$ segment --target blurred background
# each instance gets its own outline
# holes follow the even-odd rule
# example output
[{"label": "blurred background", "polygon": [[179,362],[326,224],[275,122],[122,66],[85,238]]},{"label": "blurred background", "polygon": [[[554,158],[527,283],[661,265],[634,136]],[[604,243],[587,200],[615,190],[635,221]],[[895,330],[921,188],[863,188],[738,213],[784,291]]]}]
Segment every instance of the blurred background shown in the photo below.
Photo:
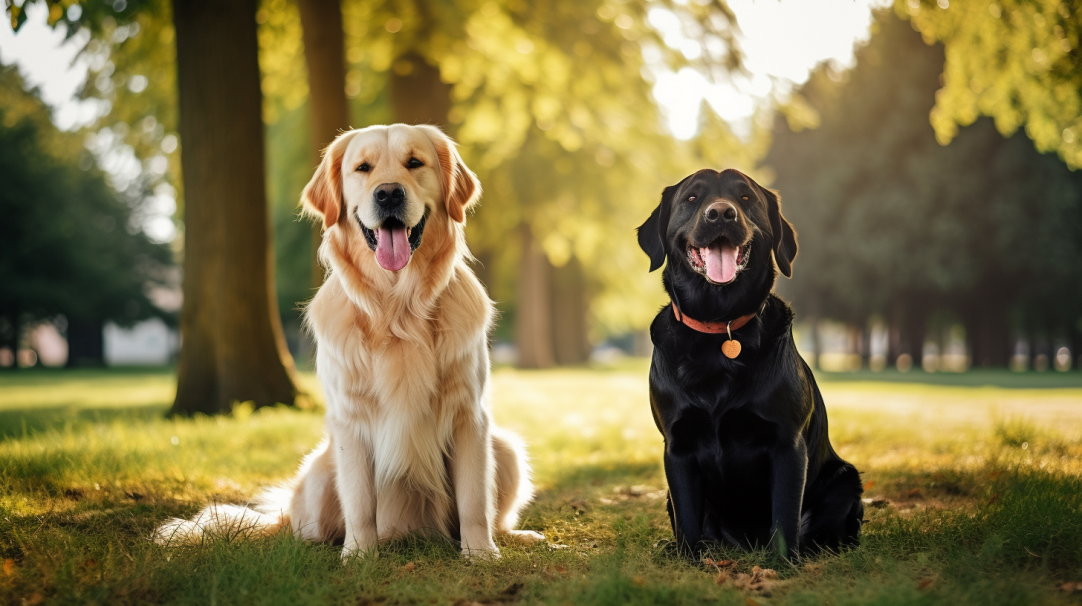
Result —
[{"label": "blurred background", "polygon": [[[776,290],[796,308],[798,347],[813,366],[829,372],[964,372],[975,367],[1056,373],[1082,367],[1082,70],[1079,3],[1050,0],[819,0],[574,0],[262,0],[237,9],[256,37],[227,34],[212,61],[243,66],[248,50],[257,58],[263,138],[248,161],[266,188],[257,198],[268,218],[272,332],[300,367],[309,367],[313,347],[301,328],[301,310],[324,276],[313,260],[320,233],[298,215],[298,198],[325,146],[341,129],[401,121],[438,124],[455,138],[486,191],[467,228],[475,268],[501,312],[492,347],[496,363],[538,368],[649,355],[647,326],[666,298],[633,233],[657,203],[663,187],[700,168],[737,168],[781,192],[784,212],[799,233],[800,251],[792,280],[780,279]],[[8,0],[0,40],[0,367],[175,364],[191,297],[184,275],[186,250],[209,239],[187,212],[203,185],[185,181],[185,163],[200,161],[203,148],[181,136],[186,90],[176,68],[207,43],[183,28],[194,22],[163,0]],[[232,81],[216,85],[228,114]]]}]

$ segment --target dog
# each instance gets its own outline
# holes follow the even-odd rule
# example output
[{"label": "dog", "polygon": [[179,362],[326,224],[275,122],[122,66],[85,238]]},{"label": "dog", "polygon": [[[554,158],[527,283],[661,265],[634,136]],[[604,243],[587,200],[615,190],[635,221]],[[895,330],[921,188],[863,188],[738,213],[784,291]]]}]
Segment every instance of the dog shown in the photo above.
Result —
[{"label": "dog", "polygon": [[770,547],[785,558],[858,544],[863,515],[862,486],[858,471],[835,453],[828,439],[827,412],[811,370],[798,353],[792,337],[793,311],[772,292],[778,270],[789,278],[797,251],[796,232],[782,214],[779,196],[737,170],[701,170],[664,189],[661,201],[637,232],[638,243],[650,259],[650,272],[664,265],[663,284],[672,302],[660,311],[649,328],[654,348],[649,377],[650,402],[655,422],[664,439],[664,467],[669,489],[667,509],[680,552],[694,556],[712,543],[725,543],[743,548]]},{"label": "dog", "polygon": [[272,535],[288,527],[295,536],[308,541],[342,542],[342,557],[377,553],[379,543],[415,533],[457,539],[466,557],[499,556],[494,533],[525,544],[544,539],[539,533],[515,529],[520,513],[532,496],[529,466],[520,439],[492,424],[488,401],[489,362],[488,338],[494,315],[493,304],[466,262],[471,259],[464,237],[465,216],[482,192],[478,180],[459,155],[455,144],[436,127],[396,124],[349,131],[334,139],[302,195],[304,211],[322,221],[324,238],[318,254],[329,273],[305,311],[305,322],[317,341],[316,370],[326,397],[326,440],[305,458],[293,482],[265,494],[253,508],[225,505],[209,506],[192,520],[173,520],[156,531],[159,542],[196,542],[212,534]]}]

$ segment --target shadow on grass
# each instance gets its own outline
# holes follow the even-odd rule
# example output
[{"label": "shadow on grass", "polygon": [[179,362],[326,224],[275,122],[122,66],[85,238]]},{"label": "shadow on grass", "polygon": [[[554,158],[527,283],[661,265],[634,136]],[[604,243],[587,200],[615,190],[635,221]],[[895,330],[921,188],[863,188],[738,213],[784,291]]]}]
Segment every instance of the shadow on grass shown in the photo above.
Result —
[{"label": "shadow on grass", "polygon": [[865,370],[854,372],[839,372],[815,371],[816,379],[823,382],[877,382],[922,384],[944,386],[979,387],[986,386],[1016,389],[1075,388],[1082,388],[1082,372],[1014,372],[1006,370],[997,370],[975,369],[960,373],[929,373],[918,369],[903,373],[893,369],[880,372]]},{"label": "shadow on grass", "polygon": [[54,431],[61,432],[83,428],[90,425],[117,422],[136,424],[154,419],[163,418],[169,405],[157,404],[148,404],[122,407],[83,408],[69,405],[18,409],[0,410],[0,442],[11,439]]},{"label": "shadow on grass", "polygon": [[621,484],[634,484],[646,482],[658,483],[663,481],[660,465],[654,462],[644,462],[640,463],[602,464],[595,464],[575,466],[559,474],[550,485],[552,492],[561,493],[569,491],[580,490],[589,486],[595,487],[604,485]]}]

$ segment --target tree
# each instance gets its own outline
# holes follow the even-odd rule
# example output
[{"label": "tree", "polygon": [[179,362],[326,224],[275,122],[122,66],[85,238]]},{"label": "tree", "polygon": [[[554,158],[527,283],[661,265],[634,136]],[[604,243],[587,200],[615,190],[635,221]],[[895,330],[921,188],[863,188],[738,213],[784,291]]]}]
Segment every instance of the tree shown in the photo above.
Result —
[{"label": "tree", "polygon": [[178,392],[171,412],[178,414],[227,412],[235,401],[251,401],[258,407],[278,403],[293,404],[297,392],[292,375],[292,360],[286,348],[277,312],[263,166],[264,156],[262,105],[254,0],[215,2],[208,0],[178,0],[174,5],[182,162],[186,196],[184,304],[181,317],[182,350],[178,369]]},{"label": "tree", "polygon": [[898,16],[909,19],[928,43],[939,42],[944,45],[943,81],[930,116],[938,140],[945,145],[956,136],[960,126],[970,125],[981,115],[993,117],[1000,133],[1008,137],[1021,126],[1040,152],[1056,152],[1073,170],[1082,166],[1082,7],[1078,3],[1055,0],[964,0],[948,3],[925,0],[894,0]]},{"label": "tree", "polygon": [[80,143],[78,135],[59,131],[51,122],[50,111],[33,90],[27,91],[15,67],[0,66],[0,180],[5,184],[0,190],[0,274],[0,345],[16,351],[23,328],[36,321],[49,320],[66,324],[69,343],[69,365],[102,364],[102,325],[106,320],[125,324],[163,313],[147,298],[150,287],[164,279],[164,270],[172,261],[168,247],[150,241],[133,217],[133,209],[108,184],[87,150]]},{"label": "tree", "polygon": [[[348,99],[345,92],[345,58],[344,35],[340,0],[297,0],[303,32],[305,62],[307,67],[309,95],[308,101],[311,123],[311,143],[313,167],[318,164],[321,151],[341,132],[349,128],[350,122]],[[323,273],[318,261],[316,252],[321,241],[320,226],[316,221],[311,227],[312,286],[318,286],[322,283]]]},{"label": "tree", "polygon": [[[792,112],[776,121],[774,141],[766,161],[776,172],[787,215],[799,231],[801,246],[800,266],[785,289],[802,315],[835,319],[862,328],[873,314],[887,320],[893,332],[892,356],[909,352],[918,362],[927,333],[938,321],[963,322],[975,364],[1003,367],[1009,358],[1012,336],[1049,332],[1061,334],[1078,318],[1078,281],[1082,274],[1082,180],[1055,157],[1040,154],[1021,133],[1005,140],[986,118],[963,129],[949,146],[939,146],[926,118],[934,102],[944,50],[924,44],[916,33],[889,12],[877,13],[870,42],[856,53],[857,65],[845,73],[821,65],[794,98],[802,116],[811,116],[817,128],[805,128]],[[1044,312],[1035,304],[1043,298]],[[1059,311],[1050,313],[1053,300]]]}]

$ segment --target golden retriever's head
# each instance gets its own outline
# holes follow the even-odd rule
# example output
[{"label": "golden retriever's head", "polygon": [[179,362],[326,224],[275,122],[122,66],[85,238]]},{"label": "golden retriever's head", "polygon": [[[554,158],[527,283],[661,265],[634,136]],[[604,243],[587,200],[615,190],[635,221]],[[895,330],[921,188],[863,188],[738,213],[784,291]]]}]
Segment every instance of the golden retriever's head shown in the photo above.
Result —
[{"label": "golden retriever's head", "polygon": [[480,185],[475,176],[464,164],[453,142],[436,127],[396,124],[388,126],[374,126],[341,134],[326,150],[322,162],[301,195],[306,210],[321,217],[326,231],[335,228],[350,230],[355,222],[382,269],[395,272],[404,268],[422,243],[426,224],[436,216],[463,223],[467,209],[475,203],[480,193]]}]

